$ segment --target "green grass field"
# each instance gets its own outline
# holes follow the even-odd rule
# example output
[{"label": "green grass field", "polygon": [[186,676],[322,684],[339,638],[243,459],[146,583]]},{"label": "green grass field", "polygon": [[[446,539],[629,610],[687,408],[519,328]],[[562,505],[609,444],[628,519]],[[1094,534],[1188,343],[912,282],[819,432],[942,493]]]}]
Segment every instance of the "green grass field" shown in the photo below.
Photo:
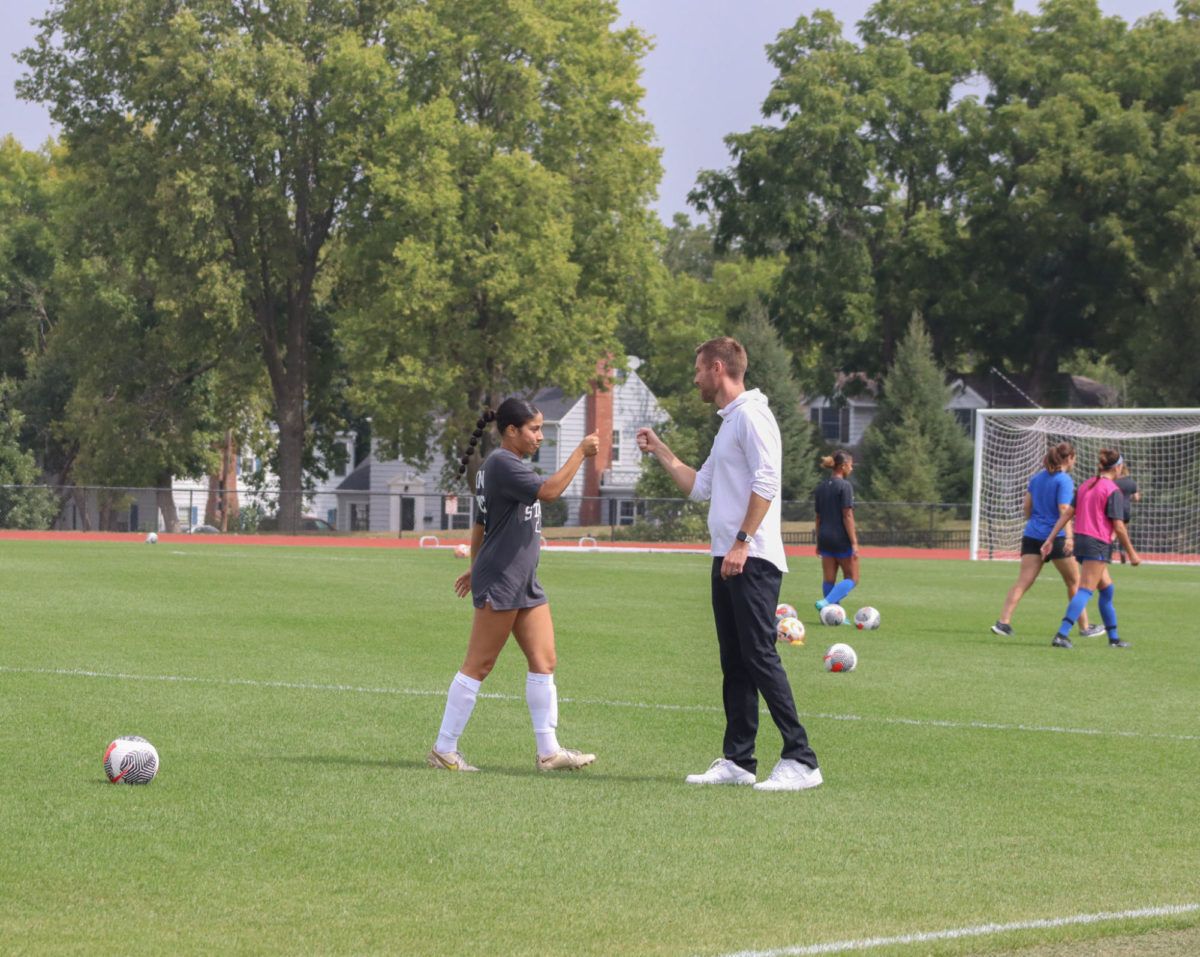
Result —
[{"label": "green grass field", "polygon": [[[538,775],[524,694],[524,661],[515,645],[505,650],[461,743],[480,775],[454,775],[425,768],[449,681],[462,660],[471,610],[450,588],[464,564],[447,552],[190,544],[0,541],[0,950],[7,954],[129,953],[722,955],[742,951],[817,953],[819,945],[969,929],[972,935],[872,946],[875,955],[1200,953],[1200,654],[1194,622],[1199,568],[1117,567],[1117,604],[1129,651],[1108,650],[1103,639],[1079,640],[1071,653],[1048,647],[1066,596],[1051,569],[1024,599],[1010,640],[989,634],[1016,565],[865,559],[863,583],[847,605],[875,604],[884,616],[879,632],[821,628],[810,607],[820,582],[815,558],[794,559],[782,593],[808,624],[808,646],[781,649],[827,784],[809,793],[687,787],[682,779],[719,756],[723,723],[704,557],[676,555],[545,554],[541,567],[558,631],[561,742],[598,753],[596,765],[577,774]],[[143,734],[160,749],[163,770],[149,787],[109,786],[100,763],[105,744],[119,734]],[[859,650],[859,670],[844,676],[823,672],[821,653],[836,638]],[[778,757],[779,736],[765,713],[759,734],[761,777]],[[1050,924],[1168,905],[1191,906],[1182,912]],[[1046,922],[1040,926],[983,934],[982,926]]]}]

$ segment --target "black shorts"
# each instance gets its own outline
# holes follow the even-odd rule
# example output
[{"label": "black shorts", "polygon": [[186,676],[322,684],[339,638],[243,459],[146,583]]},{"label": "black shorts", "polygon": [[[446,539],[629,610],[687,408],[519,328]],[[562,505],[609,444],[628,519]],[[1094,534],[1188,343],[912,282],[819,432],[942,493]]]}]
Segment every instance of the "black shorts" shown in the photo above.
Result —
[{"label": "black shorts", "polygon": [[[1040,555],[1043,541],[1031,536],[1022,536],[1021,555]],[[1057,536],[1054,540],[1050,555],[1044,561],[1050,561],[1067,558],[1065,551],[1066,536]]]},{"label": "black shorts", "polygon": [[1089,561],[1099,561],[1107,563],[1111,562],[1112,550],[1112,544],[1088,535],[1076,535],[1074,553],[1078,562]]}]

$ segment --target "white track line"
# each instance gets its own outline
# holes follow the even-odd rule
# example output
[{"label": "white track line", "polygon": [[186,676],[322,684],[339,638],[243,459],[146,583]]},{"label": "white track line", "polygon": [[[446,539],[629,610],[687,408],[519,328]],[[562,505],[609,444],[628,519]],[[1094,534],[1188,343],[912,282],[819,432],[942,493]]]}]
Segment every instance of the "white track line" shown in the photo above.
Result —
[{"label": "white track line", "polygon": [[[324,684],[268,680],[102,672],[83,669],[53,669],[0,666],[0,673],[49,675],[68,677],[99,678],[111,680],[186,683],[328,692],[425,697],[443,697],[445,689],[430,690],[409,688],[363,686],[344,684]],[[1200,740],[1200,734],[1178,734],[1087,728],[930,719],[806,712],[801,712],[801,717],[811,719],[964,730],[1007,731],[1192,742]],[[709,705],[688,705],[574,697],[561,697],[560,702],[602,707],[679,712],[721,713],[721,707]],[[501,693],[480,693],[480,697],[501,700],[525,701],[524,696]]]},{"label": "white track line", "polygon": [[740,951],[722,957],[801,957],[859,951],[897,945],[916,944],[975,937],[1025,930],[1043,929],[1186,914],[1200,910],[1200,903],[1158,906],[1118,912],[1105,912],[1000,924],[993,923],[939,931],[914,933],[890,937],[879,937],[764,950]]}]

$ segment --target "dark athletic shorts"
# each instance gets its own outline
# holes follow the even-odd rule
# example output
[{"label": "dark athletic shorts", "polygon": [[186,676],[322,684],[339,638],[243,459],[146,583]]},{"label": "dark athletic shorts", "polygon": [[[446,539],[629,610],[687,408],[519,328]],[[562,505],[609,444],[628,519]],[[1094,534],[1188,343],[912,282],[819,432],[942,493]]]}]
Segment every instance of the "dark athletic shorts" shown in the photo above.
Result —
[{"label": "dark athletic shorts", "polygon": [[1103,541],[1094,537],[1085,535],[1076,535],[1074,553],[1078,562],[1089,561],[1099,561],[1107,563],[1111,562],[1112,552],[1112,543]]},{"label": "dark athletic shorts", "polygon": [[[1022,536],[1021,555],[1040,555],[1043,540],[1028,536]],[[1050,555],[1044,561],[1051,561],[1068,557],[1065,553],[1065,536],[1057,536],[1054,541]]]}]

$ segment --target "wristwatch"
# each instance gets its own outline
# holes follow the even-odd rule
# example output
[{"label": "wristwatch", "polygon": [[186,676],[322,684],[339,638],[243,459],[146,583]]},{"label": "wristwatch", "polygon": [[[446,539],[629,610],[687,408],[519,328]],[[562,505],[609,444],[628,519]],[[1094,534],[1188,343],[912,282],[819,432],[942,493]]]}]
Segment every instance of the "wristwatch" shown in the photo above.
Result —
[{"label": "wristwatch", "polygon": [[744,542],[748,541],[750,537],[745,530],[739,530],[736,535],[736,540],[740,542]]}]

